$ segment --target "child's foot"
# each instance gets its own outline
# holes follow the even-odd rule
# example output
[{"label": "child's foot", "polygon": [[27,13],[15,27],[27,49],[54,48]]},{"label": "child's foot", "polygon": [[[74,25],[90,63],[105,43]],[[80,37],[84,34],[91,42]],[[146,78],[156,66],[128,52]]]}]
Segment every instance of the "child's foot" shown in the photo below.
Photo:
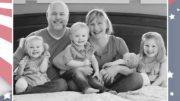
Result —
[{"label": "child's foot", "polygon": [[90,88],[86,88],[88,89],[84,90],[84,93],[87,94],[96,93],[100,91],[98,89]]},{"label": "child's foot", "polygon": [[118,93],[114,90],[109,90],[108,92],[112,94],[117,95]]}]

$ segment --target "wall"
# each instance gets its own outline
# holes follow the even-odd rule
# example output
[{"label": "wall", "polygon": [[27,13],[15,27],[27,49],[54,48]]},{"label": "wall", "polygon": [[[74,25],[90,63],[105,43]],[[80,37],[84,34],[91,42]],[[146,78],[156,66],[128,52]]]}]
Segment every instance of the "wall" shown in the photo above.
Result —
[{"label": "wall", "polygon": [[[131,13],[139,13],[144,14],[159,15],[166,16],[167,14],[167,5],[165,4],[142,4],[141,5],[140,0],[130,0],[130,3],[128,4],[87,4],[69,3],[67,4],[70,10],[70,12],[86,12],[94,8],[103,8],[105,11],[110,12],[114,12]],[[18,14],[35,13],[46,12],[47,6],[49,4],[38,4],[37,5],[36,0],[26,0],[26,4],[14,4],[14,14]]]}]

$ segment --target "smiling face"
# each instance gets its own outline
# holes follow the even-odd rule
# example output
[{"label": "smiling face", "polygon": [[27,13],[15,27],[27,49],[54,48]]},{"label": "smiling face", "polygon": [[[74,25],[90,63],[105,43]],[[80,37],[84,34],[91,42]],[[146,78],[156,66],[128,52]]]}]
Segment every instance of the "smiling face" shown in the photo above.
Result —
[{"label": "smiling face", "polygon": [[99,39],[100,38],[104,36],[105,33],[106,35],[107,24],[107,20],[103,17],[98,17],[100,18],[96,18],[92,20],[89,24],[90,34],[91,32],[92,37]]},{"label": "smiling face", "polygon": [[48,9],[47,12],[47,18],[49,26],[50,29],[61,30],[66,27],[67,23],[68,23],[69,15],[69,11],[66,5],[65,4],[57,3],[53,3],[55,4],[51,4]]},{"label": "smiling face", "polygon": [[33,39],[34,40],[30,40],[27,47],[27,51],[30,57],[33,58],[37,58],[41,56],[44,50],[43,43],[41,40]]},{"label": "smiling face", "polygon": [[155,57],[158,53],[158,46],[155,40],[153,39],[147,39],[144,43],[143,47],[144,49],[144,54],[148,57]]},{"label": "smiling face", "polygon": [[85,28],[81,28],[79,29],[74,31],[71,35],[71,39],[75,44],[79,46],[83,46],[87,43],[89,35],[89,31]]}]

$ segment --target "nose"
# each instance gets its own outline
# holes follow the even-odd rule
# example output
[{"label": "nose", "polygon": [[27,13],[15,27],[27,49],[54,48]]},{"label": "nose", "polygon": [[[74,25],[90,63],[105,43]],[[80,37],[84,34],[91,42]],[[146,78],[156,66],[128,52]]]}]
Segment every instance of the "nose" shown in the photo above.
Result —
[{"label": "nose", "polygon": [[56,16],[56,19],[60,19],[61,17],[60,13],[59,15],[58,13]]}]

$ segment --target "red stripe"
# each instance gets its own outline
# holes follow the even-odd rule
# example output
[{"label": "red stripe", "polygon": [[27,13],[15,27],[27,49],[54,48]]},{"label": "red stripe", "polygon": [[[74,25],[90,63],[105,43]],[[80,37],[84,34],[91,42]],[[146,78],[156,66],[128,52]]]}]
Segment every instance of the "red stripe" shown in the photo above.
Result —
[{"label": "red stripe", "polygon": [[0,0],[0,3],[11,3],[13,1],[11,0]]},{"label": "red stripe", "polygon": [[174,4],[176,1],[177,0],[168,0],[169,4]]},{"label": "red stripe", "polygon": [[12,66],[7,62],[0,57],[0,76],[4,78],[9,84],[12,84]]},{"label": "red stripe", "polygon": [[12,43],[12,29],[2,25],[0,25],[0,37]]},{"label": "red stripe", "polygon": [[3,15],[7,16],[12,17],[12,10],[10,9],[0,8],[0,15]]}]

